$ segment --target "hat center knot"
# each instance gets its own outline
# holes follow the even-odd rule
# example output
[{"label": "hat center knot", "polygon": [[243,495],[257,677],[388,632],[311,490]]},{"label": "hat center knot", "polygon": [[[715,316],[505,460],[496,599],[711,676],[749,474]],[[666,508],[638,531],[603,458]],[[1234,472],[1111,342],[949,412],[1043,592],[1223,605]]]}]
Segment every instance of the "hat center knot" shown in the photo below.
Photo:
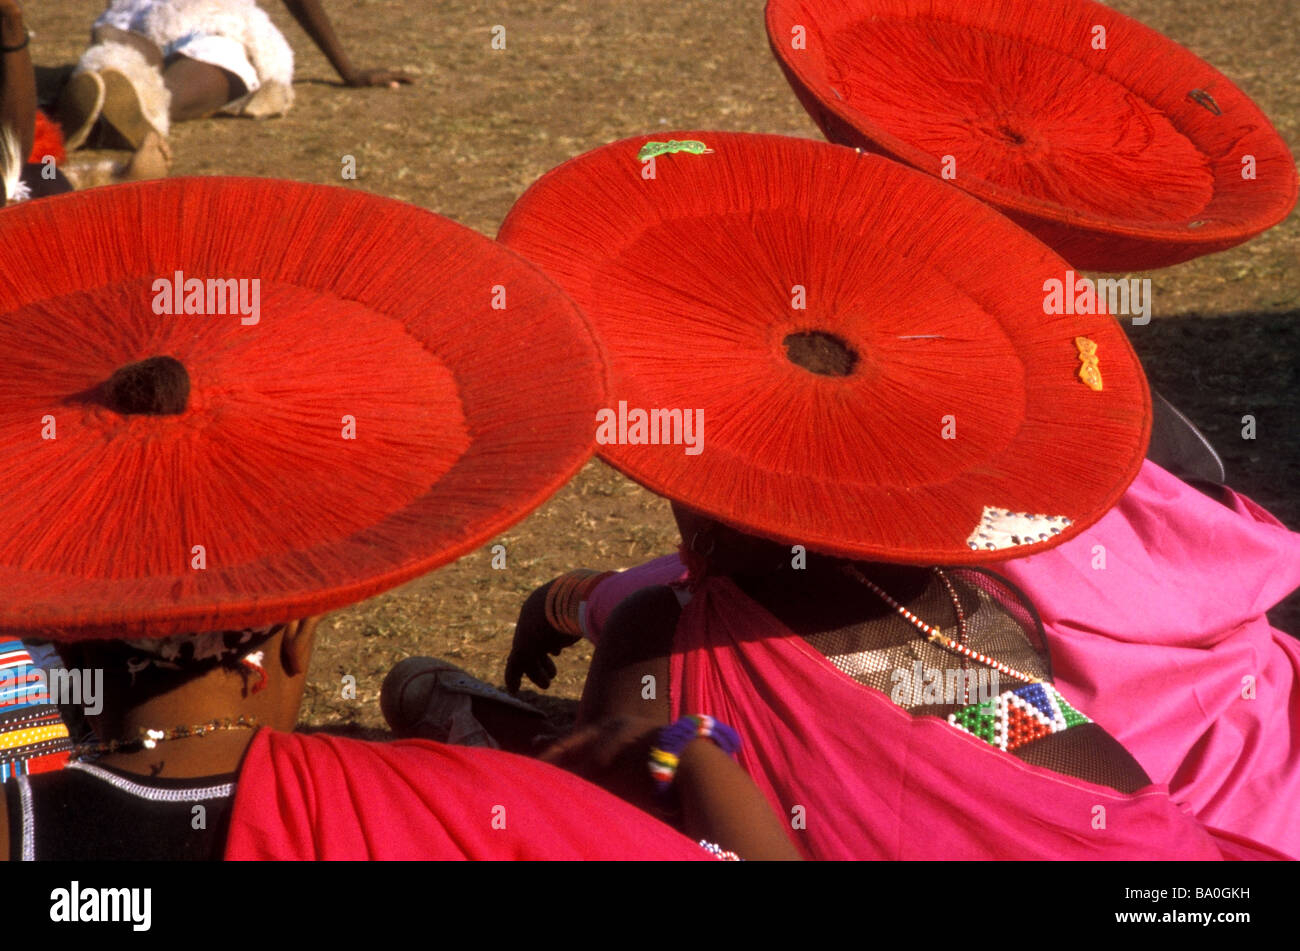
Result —
[{"label": "hat center knot", "polygon": [[804,331],[787,335],[783,341],[788,359],[793,363],[815,374],[836,377],[850,376],[858,361],[858,354],[840,337],[820,331]]},{"label": "hat center knot", "polygon": [[1024,145],[1027,139],[1023,135],[1007,122],[1001,122],[996,127],[996,134],[1004,141],[1014,145]]},{"label": "hat center knot", "polygon": [[190,389],[190,378],[183,364],[172,356],[154,356],[138,362],[125,365],[117,369],[104,384],[105,401],[109,408],[123,415],[177,415],[186,411]]}]

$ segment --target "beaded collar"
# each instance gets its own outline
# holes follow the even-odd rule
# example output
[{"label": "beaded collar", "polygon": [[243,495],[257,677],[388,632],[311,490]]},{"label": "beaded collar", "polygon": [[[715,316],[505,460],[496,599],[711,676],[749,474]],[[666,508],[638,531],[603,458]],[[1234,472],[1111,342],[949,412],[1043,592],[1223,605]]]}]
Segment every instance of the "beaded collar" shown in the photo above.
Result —
[{"label": "beaded collar", "polygon": [[985,703],[966,704],[946,718],[949,724],[1003,751],[1012,751],[1044,736],[1092,722],[1088,717],[1072,707],[1050,682],[1018,670],[968,647],[966,641],[966,619],[955,588],[941,569],[933,568],[934,573],[946,586],[957,616],[959,636],[956,640],[944,634],[939,627],[927,624],[851,565],[845,565],[845,571],[883,600],[929,641],[951,652],[1024,682],[1023,686],[1007,690]]},{"label": "beaded collar", "polygon": [[228,798],[234,793],[234,782],[197,787],[161,788],[134,782],[106,769],[84,761],[73,761],[64,768],[86,773],[134,797],[155,802],[197,802],[206,800]]}]

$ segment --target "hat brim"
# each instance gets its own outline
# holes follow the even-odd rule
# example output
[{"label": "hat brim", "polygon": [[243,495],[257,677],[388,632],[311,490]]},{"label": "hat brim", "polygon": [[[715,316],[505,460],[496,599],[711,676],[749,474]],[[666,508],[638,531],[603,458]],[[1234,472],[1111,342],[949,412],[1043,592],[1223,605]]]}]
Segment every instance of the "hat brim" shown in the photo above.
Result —
[{"label": "hat brim", "polygon": [[1115,272],[1163,267],[1240,244],[1283,220],[1296,203],[1298,182],[1291,152],[1261,111],[1227,78],[1184,48],[1137,21],[1091,0],[1062,0],[1048,4],[1024,0],[768,0],[766,21],[771,47],[801,102],[830,141],[881,153],[949,181],[1002,210],[1077,267]]},{"label": "hat brim", "polygon": [[[1141,465],[1149,434],[1151,401],[1140,365],[1116,320],[1104,314],[1046,314],[1047,282],[1068,280],[1068,266],[1039,241],[972,197],[892,161],[813,141],[761,135],[679,131],[654,138],[703,141],[713,154],[661,154],[651,179],[636,156],[649,137],[622,140],[574,159],[543,175],[512,208],[498,236],[554,278],[590,317],[611,363],[608,411],[620,415],[619,439],[596,447],[604,460],[659,494],[753,534],[844,557],[895,562],[971,564],[1035,553],[1077,535],[1116,502]],[[856,352],[857,363],[847,377],[813,374],[787,357],[786,338],[809,331],[832,334]],[[974,544],[987,508],[1041,517],[1043,538],[1018,537],[1013,548]],[[673,410],[703,419],[701,451],[629,425],[633,411],[658,411],[661,436]],[[1103,386],[1097,391],[1081,382],[1078,337],[1096,343]]]},{"label": "hat brim", "polygon": [[[604,392],[604,368],[589,326],[571,301],[535,267],[490,239],[413,206],[350,190],[269,180],[206,178],[120,186],[30,203],[0,213],[0,629],[68,640],[217,630],[289,621],[357,602],[470,552],[537,507],[576,472],[592,454],[592,415]],[[122,415],[104,403],[101,384],[121,365],[157,355],[174,356],[192,380],[188,407],[179,416]],[[225,313],[165,313],[171,293],[156,282],[260,281],[257,320],[230,305]]]}]

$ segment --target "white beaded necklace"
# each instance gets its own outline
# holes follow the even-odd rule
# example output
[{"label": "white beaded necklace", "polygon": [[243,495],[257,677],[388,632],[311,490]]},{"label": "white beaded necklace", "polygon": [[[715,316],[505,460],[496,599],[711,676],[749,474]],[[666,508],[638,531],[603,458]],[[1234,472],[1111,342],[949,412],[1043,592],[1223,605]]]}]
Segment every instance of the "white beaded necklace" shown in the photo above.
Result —
[{"label": "white beaded necklace", "polygon": [[65,768],[82,771],[103,781],[122,791],[138,798],[158,802],[196,802],[204,800],[227,798],[233,794],[234,783],[227,783],[213,786],[177,789],[159,789],[134,782],[93,764],[82,761],[74,761],[67,764]]}]

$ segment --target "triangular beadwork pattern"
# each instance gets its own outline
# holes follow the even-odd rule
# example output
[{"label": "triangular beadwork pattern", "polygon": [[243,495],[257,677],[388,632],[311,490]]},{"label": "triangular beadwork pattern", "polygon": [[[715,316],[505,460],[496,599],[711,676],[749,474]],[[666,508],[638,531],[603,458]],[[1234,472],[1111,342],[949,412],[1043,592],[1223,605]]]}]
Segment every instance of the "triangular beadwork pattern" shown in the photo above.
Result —
[{"label": "triangular beadwork pattern", "polygon": [[1092,721],[1069,704],[1049,683],[1033,683],[1005,691],[986,703],[977,703],[964,706],[948,716],[948,724],[971,734],[1004,751],[1010,751],[1044,736]]}]

